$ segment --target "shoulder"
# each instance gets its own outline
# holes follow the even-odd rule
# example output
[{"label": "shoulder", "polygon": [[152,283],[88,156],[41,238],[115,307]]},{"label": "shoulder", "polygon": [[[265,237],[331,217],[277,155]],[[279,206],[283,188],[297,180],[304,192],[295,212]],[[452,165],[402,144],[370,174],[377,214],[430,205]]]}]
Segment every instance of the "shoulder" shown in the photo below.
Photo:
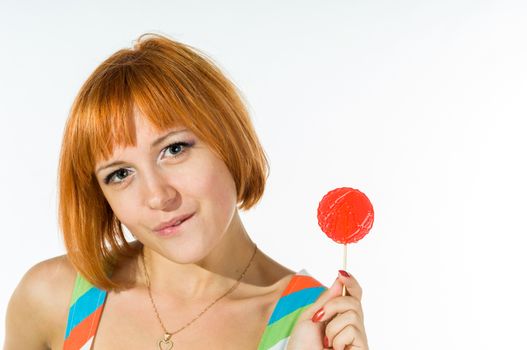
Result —
[{"label": "shoulder", "polygon": [[76,271],[65,254],[38,263],[33,266],[24,274],[12,295],[8,305],[6,319],[6,335],[5,350],[24,348],[39,349],[48,349],[51,342],[58,337],[62,337],[67,319],[69,303],[76,275]]}]

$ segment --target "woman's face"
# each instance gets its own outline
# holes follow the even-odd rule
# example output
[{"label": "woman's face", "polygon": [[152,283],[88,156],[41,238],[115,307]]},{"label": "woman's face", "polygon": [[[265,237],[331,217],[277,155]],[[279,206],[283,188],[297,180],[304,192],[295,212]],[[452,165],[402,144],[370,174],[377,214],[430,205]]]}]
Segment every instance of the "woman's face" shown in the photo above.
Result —
[{"label": "woman's face", "polygon": [[[183,128],[175,128],[160,132],[156,131],[137,113],[135,117],[137,143],[135,147],[115,148],[110,158],[96,164],[96,175],[104,195],[117,217],[140,242],[171,260],[182,263],[187,263],[199,260],[221,239],[227,230],[236,228],[231,227],[231,221],[236,210],[236,189],[234,181],[225,163],[191,132]],[[161,229],[160,226],[176,224],[175,228]],[[178,224],[178,218],[187,218],[191,214],[189,218]]]}]

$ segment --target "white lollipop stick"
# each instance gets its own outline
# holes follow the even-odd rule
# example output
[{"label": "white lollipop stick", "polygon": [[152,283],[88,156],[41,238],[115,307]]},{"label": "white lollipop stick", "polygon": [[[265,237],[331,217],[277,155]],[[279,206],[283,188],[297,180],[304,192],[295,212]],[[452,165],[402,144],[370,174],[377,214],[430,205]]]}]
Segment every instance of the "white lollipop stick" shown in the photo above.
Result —
[{"label": "white lollipop stick", "polygon": [[[347,244],[344,244],[344,253],[343,266],[343,270],[346,271],[348,270],[346,269],[347,263]],[[342,296],[346,296],[346,288],[343,284],[342,289]]]}]

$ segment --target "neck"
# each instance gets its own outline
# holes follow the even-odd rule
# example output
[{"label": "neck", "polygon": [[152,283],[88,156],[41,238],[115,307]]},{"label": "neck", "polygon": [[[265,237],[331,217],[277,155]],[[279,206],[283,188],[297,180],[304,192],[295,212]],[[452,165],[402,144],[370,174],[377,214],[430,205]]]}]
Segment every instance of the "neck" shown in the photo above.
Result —
[{"label": "neck", "polygon": [[[204,247],[207,251],[204,256],[196,261],[188,263],[179,263],[172,260],[147,247],[143,247],[143,251],[152,292],[158,295],[174,295],[187,300],[210,300],[223,294],[234,285],[248,265],[254,252],[255,246],[245,230],[237,212],[236,212],[227,231],[218,243],[211,247]],[[140,284],[146,285],[145,270],[140,258],[138,271]],[[258,259],[257,251],[251,263],[245,274],[244,278],[253,271]]]}]

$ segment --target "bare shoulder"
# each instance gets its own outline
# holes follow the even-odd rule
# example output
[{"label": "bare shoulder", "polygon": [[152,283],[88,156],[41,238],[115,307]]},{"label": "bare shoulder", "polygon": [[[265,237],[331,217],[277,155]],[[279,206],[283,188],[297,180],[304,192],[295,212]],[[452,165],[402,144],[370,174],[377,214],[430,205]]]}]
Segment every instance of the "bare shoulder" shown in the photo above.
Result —
[{"label": "bare shoulder", "polygon": [[4,350],[21,349],[49,349],[51,344],[57,337],[61,337],[67,320],[68,308],[76,275],[76,271],[65,254],[39,262],[31,267],[23,276],[12,294],[8,305],[6,317],[6,334]]}]

